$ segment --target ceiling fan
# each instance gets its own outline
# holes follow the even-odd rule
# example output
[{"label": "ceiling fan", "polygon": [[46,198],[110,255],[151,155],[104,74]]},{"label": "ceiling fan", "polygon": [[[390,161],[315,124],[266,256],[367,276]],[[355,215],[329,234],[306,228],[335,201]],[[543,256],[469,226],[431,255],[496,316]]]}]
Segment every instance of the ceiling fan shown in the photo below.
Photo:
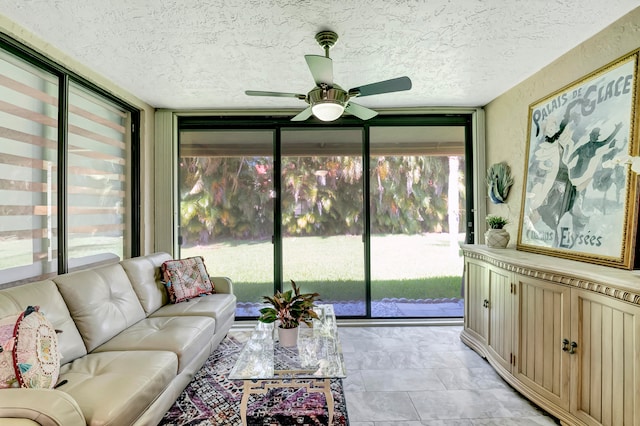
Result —
[{"label": "ceiling fan", "polygon": [[254,96],[293,97],[303,100],[309,104],[307,108],[292,118],[292,121],[304,121],[312,115],[323,121],[334,121],[346,111],[363,120],[367,120],[377,115],[376,111],[349,101],[353,98],[409,90],[412,86],[411,80],[405,76],[352,88],[347,91],[333,82],[333,69],[332,60],[329,56],[329,50],[337,42],[338,36],[334,31],[322,31],[317,34],[315,39],[325,51],[325,56],[315,55],[305,55],[305,59],[315,81],[316,86],[306,94],[247,90],[245,95]]}]

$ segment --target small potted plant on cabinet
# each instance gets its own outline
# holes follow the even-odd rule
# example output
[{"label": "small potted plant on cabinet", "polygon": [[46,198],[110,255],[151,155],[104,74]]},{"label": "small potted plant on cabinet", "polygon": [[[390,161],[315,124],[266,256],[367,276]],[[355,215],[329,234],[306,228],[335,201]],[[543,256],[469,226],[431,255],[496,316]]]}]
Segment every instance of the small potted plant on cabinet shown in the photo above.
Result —
[{"label": "small potted plant on cabinet", "polygon": [[486,221],[489,228],[485,234],[485,241],[487,246],[491,248],[505,248],[509,242],[510,236],[508,232],[504,228],[505,225],[509,223],[508,219],[504,217],[496,215],[487,215]]},{"label": "small potted plant on cabinet", "polygon": [[293,280],[291,280],[292,289],[283,293],[278,290],[273,297],[265,296],[262,298],[273,306],[260,309],[260,316],[258,320],[264,323],[272,323],[279,320],[278,331],[280,345],[287,347],[296,346],[297,342],[298,327],[301,322],[311,326],[312,324],[311,320],[319,318],[314,310],[314,301],[319,297],[319,293],[301,293],[299,288]]}]

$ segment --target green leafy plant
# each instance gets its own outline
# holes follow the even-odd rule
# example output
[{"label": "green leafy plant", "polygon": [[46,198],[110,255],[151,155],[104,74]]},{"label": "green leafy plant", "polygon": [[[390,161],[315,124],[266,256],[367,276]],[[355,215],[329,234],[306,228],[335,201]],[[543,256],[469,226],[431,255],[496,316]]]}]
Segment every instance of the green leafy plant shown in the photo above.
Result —
[{"label": "green leafy plant", "polygon": [[312,325],[311,320],[318,317],[314,310],[314,302],[319,297],[319,293],[301,293],[295,282],[291,280],[292,289],[283,293],[279,291],[272,297],[266,296],[262,298],[273,306],[260,309],[260,314],[259,321],[265,323],[271,323],[279,319],[281,328],[296,328],[302,322],[310,326]]},{"label": "green leafy plant", "polygon": [[504,217],[496,215],[490,215],[486,217],[486,219],[487,225],[492,229],[502,229],[505,225],[509,223],[508,219]]}]

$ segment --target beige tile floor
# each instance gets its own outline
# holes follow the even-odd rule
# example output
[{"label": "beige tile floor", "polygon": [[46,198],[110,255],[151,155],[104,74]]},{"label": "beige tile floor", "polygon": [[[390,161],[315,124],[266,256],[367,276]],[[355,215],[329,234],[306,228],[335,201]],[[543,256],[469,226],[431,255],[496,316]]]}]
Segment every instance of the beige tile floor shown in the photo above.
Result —
[{"label": "beige tile floor", "polygon": [[350,426],[490,425],[557,425],[556,421],[524,398],[499,377],[488,363],[460,341],[461,326],[423,326],[381,327],[343,326],[338,329],[348,375],[344,382]]}]

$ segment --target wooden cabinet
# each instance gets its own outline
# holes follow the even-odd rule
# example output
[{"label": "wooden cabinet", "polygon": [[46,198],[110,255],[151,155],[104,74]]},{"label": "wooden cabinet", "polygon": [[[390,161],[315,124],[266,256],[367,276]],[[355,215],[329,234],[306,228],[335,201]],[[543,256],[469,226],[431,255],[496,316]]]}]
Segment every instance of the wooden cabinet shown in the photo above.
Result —
[{"label": "wooden cabinet", "polygon": [[465,260],[465,287],[464,289],[466,297],[464,323],[465,331],[474,337],[474,341],[479,343],[483,346],[487,344],[488,332],[488,318],[487,301],[489,297],[489,291],[488,272],[489,266],[484,262],[480,262],[472,260]]},{"label": "wooden cabinet", "polygon": [[[475,350],[488,351],[492,359],[499,363],[505,369],[510,371],[513,357],[512,349],[514,336],[513,331],[513,287],[510,274],[503,270],[483,262],[469,260],[465,262],[465,292],[466,296],[465,311],[465,331],[473,335],[473,341],[480,344],[481,348],[475,346]],[[469,340],[467,344],[473,344]],[[483,352],[483,356],[489,355]]]},{"label": "wooden cabinet", "polygon": [[487,308],[489,312],[489,332],[487,345],[491,355],[495,361],[499,363],[504,369],[510,371],[514,356],[513,346],[514,332],[513,328],[514,322],[514,297],[513,286],[510,273],[502,269],[491,266],[488,269],[489,293]]},{"label": "wooden cabinet", "polygon": [[586,424],[593,425],[637,425],[640,421],[640,414],[636,412],[640,406],[640,364],[638,360],[640,353],[640,307],[623,302],[602,297],[592,292],[581,290],[572,290],[571,303],[572,319],[571,323],[572,341],[578,345],[572,358],[571,373],[572,398],[570,411]]},{"label": "wooden cabinet", "polygon": [[527,387],[552,403],[565,410],[569,410],[569,390],[570,362],[568,351],[562,351],[570,346],[570,287],[555,284],[542,280],[515,274],[515,280],[520,314],[516,325],[517,331],[517,347],[515,351],[518,355],[514,370],[514,376]]},{"label": "wooden cabinet", "polygon": [[487,359],[504,378],[524,395],[568,425],[640,425],[640,277],[634,272],[510,250],[494,250],[481,246],[465,246],[465,324],[461,339]]}]

